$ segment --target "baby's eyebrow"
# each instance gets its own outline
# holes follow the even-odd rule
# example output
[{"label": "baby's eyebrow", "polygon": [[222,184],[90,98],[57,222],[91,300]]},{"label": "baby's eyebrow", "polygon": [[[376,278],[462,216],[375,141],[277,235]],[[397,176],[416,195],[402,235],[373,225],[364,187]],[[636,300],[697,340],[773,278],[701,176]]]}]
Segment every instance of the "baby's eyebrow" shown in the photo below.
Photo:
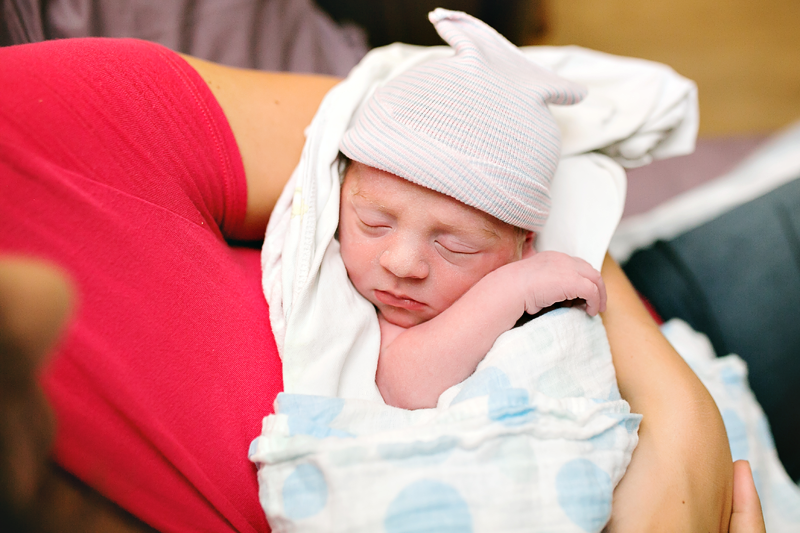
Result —
[{"label": "baby's eyebrow", "polygon": [[493,240],[497,240],[501,238],[499,232],[491,225],[487,221],[483,221],[481,225],[481,229],[483,233]]},{"label": "baby's eyebrow", "polygon": [[353,197],[357,197],[363,200],[371,205],[372,207],[383,210],[388,210],[384,203],[370,196],[355,185],[351,195]]},{"label": "baby's eyebrow", "polygon": [[381,205],[380,202],[376,202],[374,198],[372,198],[366,194],[360,186],[361,178],[360,174],[356,174],[355,178],[350,186],[350,192],[351,196],[358,197],[364,199],[364,200],[377,205]]}]

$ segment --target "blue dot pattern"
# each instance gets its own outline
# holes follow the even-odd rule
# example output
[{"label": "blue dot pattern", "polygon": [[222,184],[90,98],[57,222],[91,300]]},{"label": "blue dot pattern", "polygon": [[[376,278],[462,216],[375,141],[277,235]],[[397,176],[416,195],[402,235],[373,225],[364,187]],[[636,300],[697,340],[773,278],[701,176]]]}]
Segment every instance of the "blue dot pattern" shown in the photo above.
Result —
[{"label": "blue dot pattern", "polygon": [[461,390],[451,403],[453,405],[477,397],[489,395],[496,391],[502,391],[511,388],[511,384],[509,378],[503,371],[496,367],[487,367],[477,372],[465,381]]},{"label": "blue dot pattern", "polygon": [[616,444],[617,436],[615,432],[614,428],[612,428],[590,439],[590,440],[593,445],[595,450],[610,450],[614,448]]},{"label": "blue dot pattern", "polygon": [[756,432],[760,443],[768,450],[774,450],[775,446],[768,421],[764,415],[760,413],[757,423]]},{"label": "blue dot pattern", "polygon": [[423,479],[413,483],[400,492],[389,506],[384,524],[387,533],[472,533],[473,529],[471,517],[467,503],[453,487],[441,482],[427,479]]},{"label": "blue dot pattern", "polygon": [[734,461],[741,459],[748,459],[748,454],[749,450],[747,428],[739,415],[732,409],[726,409],[721,412],[731,448],[731,454]]},{"label": "blue dot pattern", "polygon": [[277,396],[277,407],[280,412],[288,416],[288,423],[291,435],[309,435],[320,439],[331,436],[346,438],[353,436],[349,433],[329,427],[330,425],[343,409],[344,405],[344,400],[340,398],[332,398],[316,396],[288,394],[282,393]]},{"label": "blue dot pattern", "polygon": [[728,390],[728,393],[733,397],[739,397],[746,389],[743,376],[733,368],[726,366],[720,369],[720,377],[723,383]]},{"label": "blue dot pattern", "polygon": [[560,469],[556,479],[556,489],[558,493],[558,500],[562,509],[571,521],[587,532],[599,531],[609,519],[611,514],[612,484],[610,476],[593,462],[586,459],[580,458],[568,462]]},{"label": "blue dot pattern", "polygon": [[495,367],[487,367],[477,372],[466,381],[458,395],[451,401],[452,405],[477,397],[488,396],[489,419],[508,425],[518,425],[532,420],[536,415],[535,410],[531,404],[528,391],[521,388],[513,388],[507,375],[501,370]]},{"label": "blue dot pattern", "polygon": [[491,420],[500,422],[506,425],[519,425],[533,420],[537,415],[535,411],[535,406],[531,405],[529,395],[527,390],[519,388],[513,388],[494,392],[489,395],[488,406],[488,415]]},{"label": "blue dot pattern", "polygon": [[293,520],[298,520],[311,517],[317,514],[325,507],[328,497],[328,487],[323,475],[319,468],[311,464],[301,464],[288,476],[284,484],[282,492],[284,511],[287,517]]},{"label": "blue dot pattern", "polygon": [[[593,355],[592,340],[602,332],[602,323],[590,319],[578,309],[542,318],[512,332],[497,344],[495,356],[448,395],[437,410],[403,411],[378,402],[281,393],[276,404],[276,414],[267,420],[251,459],[258,464],[262,503],[270,521],[292,530],[409,532],[414,531],[481,532],[533,530],[537,525],[564,532],[599,531],[608,517],[613,490],[632,448],[640,416],[631,414],[624,403],[605,400],[614,385],[612,373],[604,370],[611,360],[607,349],[603,361]],[[563,362],[569,365],[561,378],[547,381],[551,387],[562,387],[551,395],[537,387],[539,376]],[[574,379],[586,393],[576,397]],[[554,338],[540,343],[541,332]]]},{"label": "blue dot pattern", "polygon": [[632,414],[628,413],[609,413],[608,417],[614,418],[620,421],[624,426],[629,435],[631,435],[637,432],[642,419],[641,415]]}]

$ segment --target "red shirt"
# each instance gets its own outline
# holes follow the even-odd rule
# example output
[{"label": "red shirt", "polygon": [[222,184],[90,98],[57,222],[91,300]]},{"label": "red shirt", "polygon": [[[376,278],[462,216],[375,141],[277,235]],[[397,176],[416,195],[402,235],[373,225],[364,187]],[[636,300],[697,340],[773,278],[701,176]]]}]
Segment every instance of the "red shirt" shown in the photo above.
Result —
[{"label": "red shirt", "polygon": [[229,247],[224,236],[235,234],[244,219],[247,190],[240,154],[224,114],[202,78],[178,55],[158,45],[134,40],[76,39],[0,48],[0,254],[20,254],[45,259],[62,267],[77,287],[78,302],[72,323],[43,377],[43,385],[58,419],[55,453],[59,464],[161,531],[268,531],[259,501],[255,467],[246,459],[249,446],[282,386],[281,367],[261,286],[259,250]]}]

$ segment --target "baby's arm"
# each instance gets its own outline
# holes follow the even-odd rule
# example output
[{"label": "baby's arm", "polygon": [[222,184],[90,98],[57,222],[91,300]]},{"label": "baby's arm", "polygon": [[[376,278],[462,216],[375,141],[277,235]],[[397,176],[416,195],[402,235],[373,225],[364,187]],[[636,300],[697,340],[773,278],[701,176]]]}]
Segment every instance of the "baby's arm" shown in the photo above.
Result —
[{"label": "baby's arm", "polygon": [[605,288],[600,274],[585,261],[557,252],[542,252],[500,267],[484,277],[447,309],[427,322],[405,329],[390,324],[380,317],[382,340],[376,379],[379,390],[387,404],[408,409],[435,407],[440,393],[470,376],[499,336],[512,328],[524,311],[533,314],[558,302],[580,298],[585,300],[587,312],[593,316],[605,309]]}]

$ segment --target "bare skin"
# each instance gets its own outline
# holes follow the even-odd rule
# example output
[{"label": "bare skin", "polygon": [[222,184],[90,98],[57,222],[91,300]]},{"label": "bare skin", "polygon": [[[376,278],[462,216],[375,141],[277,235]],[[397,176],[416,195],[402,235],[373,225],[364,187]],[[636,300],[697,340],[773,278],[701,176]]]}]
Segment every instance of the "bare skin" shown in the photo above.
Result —
[{"label": "bare skin", "polygon": [[231,68],[188,56],[182,57],[194,67],[209,86],[225,113],[237,142],[244,166],[248,192],[246,218],[242,233],[225,237],[237,240],[257,240],[263,238],[268,219],[286,182],[299,161],[305,139],[304,130],[311,121],[324,95],[339,82],[338,78],[316,75],[288,74]]},{"label": "bare skin", "polygon": [[[622,394],[631,403],[632,411],[644,414],[639,443],[627,473],[616,490],[610,531],[727,531],[756,532],[764,529],[734,529],[755,515],[754,488],[748,483],[739,491],[738,475],[734,501],[735,515],[731,520],[733,471],[726,437],[718,412],[702,386],[659,332],[619,267],[608,258],[602,270],[608,294],[607,310],[603,313]],[[235,69],[186,58],[208,83],[231,124],[243,158],[248,188],[248,226],[244,234],[227,237],[239,239],[262,237],[270,212],[299,157],[304,140],[303,131],[316,110],[323,96],[338,80],[326,77],[277,74]],[[120,518],[125,512],[115,510],[118,529],[98,523],[97,527],[88,528],[61,526],[59,531],[150,531],[145,525]],[[85,488],[74,490],[89,508],[108,509],[109,503],[88,495]],[[11,407],[4,401],[0,408],[5,420]],[[39,441],[46,449],[48,438],[46,431]],[[34,484],[40,487],[41,475],[33,473]],[[55,467],[35,467],[39,473]],[[41,464],[41,455],[30,464]]]},{"label": "bare skin", "polygon": [[632,412],[644,414],[639,430],[639,442],[625,476],[615,490],[613,511],[608,530],[660,532],[685,531],[727,531],[731,512],[733,470],[727,437],[721,416],[708,392],[693,372],[662,335],[622,271],[608,256],[602,270],[608,292],[607,309],[602,315],[611,349],[621,395],[629,402]]},{"label": "bare skin", "polygon": [[733,506],[729,533],[766,533],[765,525],[760,502],[753,478],[749,462],[744,460],[737,460],[734,464]]},{"label": "bare skin", "polygon": [[[57,339],[69,314],[71,295],[70,285],[60,272],[46,265],[0,257],[0,307],[16,320],[0,320],[0,338],[5,343],[0,351],[0,373],[6,380],[0,400],[0,425],[4,434],[0,453],[0,525],[9,530],[76,532],[148,532],[152,530],[61,470],[48,460],[48,449],[52,442],[53,421],[35,380],[37,367],[45,361],[50,348]],[[634,461],[615,495],[615,505],[609,531],[648,531],[652,530],[711,531],[693,515],[702,515],[708,496],[703,494],[703,487],[677,522],[660,513],[669,513],[688,505],[685,497],[679,504],[681,477],[691,470],[680,471],[676,479],[673,461],[665,456],[659,464],[649,464],[643,455],[658,437],[650,425],[640,431],[641,445],[634,454]],[[733,465],[734,481],[730,533],[765,533],[764,523],[753,479],[747,461],[738,461]],[[46,421],[42,426],[19,425],[20,409],[27,413],[24,417]],[[648,480],[646,495],[632,497],[627,494],[639,492],[635,479],[641,476]],[[665,482],[674,488],[660,498],[653,499]],[[670,475],[665,478],[648,477],[660,475],[659,469]],[[616,294],[616,282],[612,280],[611,295]],[[711,482],[711,493],[720,487]],[[614,272],[610,264],[605,272]]]}]

